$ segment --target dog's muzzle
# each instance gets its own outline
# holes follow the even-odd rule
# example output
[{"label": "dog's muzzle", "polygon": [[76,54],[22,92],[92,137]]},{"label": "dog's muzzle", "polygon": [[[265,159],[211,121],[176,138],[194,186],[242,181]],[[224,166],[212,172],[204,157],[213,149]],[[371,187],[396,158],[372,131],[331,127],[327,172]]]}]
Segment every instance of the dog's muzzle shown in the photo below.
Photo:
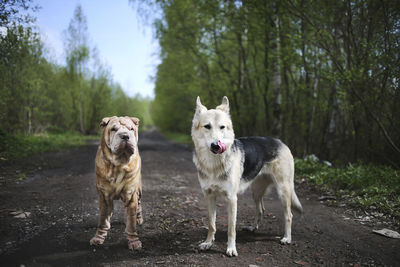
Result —
[{"label": "dog's muzzle", "polygon": [[135,153],[135,145],[133,141],[128,138],[130,137],[121,136],[121,139],[115,152],[115,154],[124,154],[131,155]]},{"label": "dog's muzzle", "polygon": [[215,142],[211,143],[211,152],[213,152],[215,154],[219,154],[223,153],[226,149],[226,145],[222,142],[219,139],[218,142]]}]

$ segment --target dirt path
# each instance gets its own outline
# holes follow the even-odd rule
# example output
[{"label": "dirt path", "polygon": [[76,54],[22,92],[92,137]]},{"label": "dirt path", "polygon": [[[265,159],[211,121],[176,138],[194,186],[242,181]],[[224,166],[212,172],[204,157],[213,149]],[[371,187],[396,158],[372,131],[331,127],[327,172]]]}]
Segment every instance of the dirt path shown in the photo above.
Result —
[{"label": "dirt path", "polygon": [[[253,265],[264,266],[345,266],[378,265],[398,266],[400,259],[400,240],[390,239],[373,234],[371,228],[353,220],[345,220],[341,209],[327,207],[319,203],[317,196],[298,185],[296,190],[305,210],[303,217],[294,215],[293,232],[293,245],[279,245],[279,237],[284,233],[280,205],[273,195],[265,198],[267,212],[262,226],[256,234],[240,230],[253,221],[254,207],[249,192],[239,197],[237,231],[237,246],[239,257],[231,258],[225,257],[227,221],[224,203],[218,200],[216,242],[210,251],[202,252],[197,250],[198,243],[205,238],[207,230],[205,205],[199,187],[190,149],[170,142],[157,133],[143,133],[140,139],[140,151],[143,163],[143,210],[145,223],[138,229],[144,248],[138,252],[128,251],[124,233],[123,208],[120,202],[116,202],[111,231],[103,247],[95,248],[89,246],[89,240],[95,232],[97,221],[98,207],[93,175],[96,148],[95,144],[60,152],[54,152],[15,162],[0,162],[0,266],[61,266],[65,265],[76,266],[94,265],[107,266],[245,266]],[[15,183],[15,177],[22,177],[29,174],[25,180]]]}]

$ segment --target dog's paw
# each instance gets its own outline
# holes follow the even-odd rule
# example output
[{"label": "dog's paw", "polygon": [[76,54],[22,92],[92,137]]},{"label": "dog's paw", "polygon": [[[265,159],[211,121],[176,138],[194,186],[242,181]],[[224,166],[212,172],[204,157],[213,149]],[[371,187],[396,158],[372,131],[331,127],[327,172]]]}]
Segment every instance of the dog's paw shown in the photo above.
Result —
[{"label": "dog's paw", "polygon": [[226,251],[226,254],[230,257],[234,256],[238,256],[238,254],[236,248],[237,247],[228,247]]},{"label": "dog's paw", "polygon": [[207,250],[212,246],[212,242],[204,242],[200,244],[199,247],[200,250]]},{"label": "dog's paw", "polygon": [[131,250],[140,250],[142,248],[142,244],[140,240],[138,239],[128,239],[128,248]]},{"label": "dog's paw", "polygon": [[141,217],[136,219],[137,225],[142,225],[143,223],[143,218]]},{"label": "dog's paw", "polygon": [[94,236],[90,241],[90,245],[102,245],[104,242],[104,238],[96,236]]},{"label": "dog's paw", "polygon": [[286,244],[290,244],[291,242],[291,238],[289,237],[283,237],[280,241],[280,243],[285,245]]}]

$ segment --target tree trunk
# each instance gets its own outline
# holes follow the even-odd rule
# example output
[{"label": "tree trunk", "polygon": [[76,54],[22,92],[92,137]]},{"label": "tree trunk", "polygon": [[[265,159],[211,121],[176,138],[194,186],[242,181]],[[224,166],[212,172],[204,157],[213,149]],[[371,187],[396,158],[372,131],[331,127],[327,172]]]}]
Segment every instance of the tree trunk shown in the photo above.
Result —
[{"label": "tree trunk", "polygon": [[31,107],[28,107],[28,134],[32,134],[32,114]]},{"label": "tree trunk", "polygon": [[274,122],[273,127],[273,135],[280,136],[282,129],[282,122],[281,124],[282,118],[281,119],[282,109],[281,107],[282,103],[281,80],[281,75],[280,52],[280,42],[279,27],[280,21],[278,15],[276,15],[275,22],[276,33],[275,48],[275,60],[274,64],[273,85],[274,102],[273,109]]},{"label": "tree trunk", "polygon": [[85,133],[84,125],[83,120],[83,111],[82,102],[80,99],[79,104],[79,111],[80,125],[80,129],[81,133]]}]

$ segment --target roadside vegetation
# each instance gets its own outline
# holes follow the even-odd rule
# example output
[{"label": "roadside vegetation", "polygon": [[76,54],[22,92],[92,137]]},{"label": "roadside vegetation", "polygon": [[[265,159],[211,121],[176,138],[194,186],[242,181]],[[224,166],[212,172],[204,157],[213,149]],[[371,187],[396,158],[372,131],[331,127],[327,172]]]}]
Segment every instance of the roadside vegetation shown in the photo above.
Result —
[{"label": "roadside vegetation", "polygon": [[21,158],[38,153],[49,151],[54,151],[74,146],[83,145],[91,140],[98,140],[98,137],[94,135],[83,135],[79,133],[71,131],[65,132],[49,131],[51,132],[34,135],[13,134],[5,133],[4,131],[0,131],[0,161],[10,160],[18,158]]},{"label": "roadside vegetation", "polygon": [[[331,167],[327,165],[311,159],[307,160],[296,159],[295,163],[297,179],[304,179],[308,184],[312,186],[323,194],[332,195],[338,200],[342,201],[354,208],[360,208],[373,214],[383,214],[392,218],[396,225],[400,227],[400,171],[387,166],[360,163],[354,164],[349,164],[343,167]],[[336,200],[331,201],[334,205]]]},{"label": "roadside vegetation", "polygon": [[[187,133],[193,115],[196,97],[200,96],[206,107],[216,107],[225,94],[229,98],[231,115],[237,136],[259,135],[278,136],[294,151],[297,157],[313,154],[330,161],[355,162],[359,160],[400,167],[400,114],[399,65],[400,33],[399,29],[400,13],[398,1],[377,0],[365,1],[354,0],[342,1],[281,1],[277,0],[261,1],[195,1],[187,0],[143,1],[129,0],[138,6],[139,13],[152,20],[156,35],[159,41],[161,62],[158,66],[155,78],[155,98],[152,106],[154,122],[164,131]],[[160,16],[150,16],[156,13]]]},{"label": "roadside vegetation", "polygon": [[[9,133],[20,135],[30,135],[45,134],[49,128],[56,127],[63,131],[72,131],[87,134],[97,133],[101,119],[108,116],[132,116],[139,117],[142,126],[152,126],[149,107],[151,99],[145,98],[140,95],[130,96],[126,94],[121,86],[113,80],[111,69],[101,60],[101,56],[95,45],[90,43],[89,32],[85,15],[79,4],[72,15],[69,25],[64,32],[64,45],[65,63],[59,64],[51,55],[51,48],[45,47],[34,21],[35,8],[30,0],[16,0],[0,5],[0,119],[3,129]],[[25,13],[30,13],[29,19],[25,19]],[[25,9],[21,14],[21,6]],[[19,135],[15,139],[21,139]]]},{"label": "roadside vegetation", "polygon": [[64,32],[64,48],[65,64],[56,63],[51,54],[52,48],[45,47],[35,22],[35,13],[38,7],[30,0],[17,0],[0,3],[0,118],[2,125],[0,132],[0,161],[19,158],[46,151],[60,149],[83,144],[99,132],[99,125],[103,117],[112,116],[130,116],[139,117],[141,129],[151,128],[153,124],[150,113],[150,105],[151,99],[145,98],[140,95],[128,96],[120,85],[113,81],[111,69],[103,62],[95,45],[90,43],[89,32],[85,15],[80,5],[77,6],[68,26]]}]

